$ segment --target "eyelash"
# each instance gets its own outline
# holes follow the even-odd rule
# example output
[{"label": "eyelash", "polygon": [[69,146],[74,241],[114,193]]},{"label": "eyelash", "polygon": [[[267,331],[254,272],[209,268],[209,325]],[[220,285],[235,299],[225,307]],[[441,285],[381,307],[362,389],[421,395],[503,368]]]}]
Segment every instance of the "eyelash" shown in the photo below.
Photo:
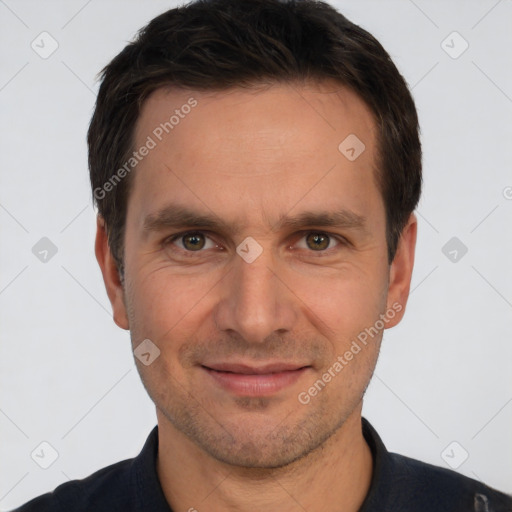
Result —
[{"label": "eyelash", "polygon": [[[191,234],[201,234],[213,241],[208,235],[208,231],[195,230],[182,232],[166,238],[162,243],[162,247],[167,247],[177,240]],[[349,242],[344,238],[338,235],[322,231],[312,230],[298,232],[301,236],[299,240],[302,240],[307,234],[314,234],[327,235],[330,239],[334,239],[342,246],[348,246]],[[192,251],[185,250],[178,247],[178,250],[186,257],[194,257],[198,254],[205,251],[204,250]],[[316,257],[319,257],[331,255],[331,251],[337,247],[332,247],[328,249],[317,251],[310,250],[311,253],[316,253]],[[218,247],[219,244],[214,243]]]}]

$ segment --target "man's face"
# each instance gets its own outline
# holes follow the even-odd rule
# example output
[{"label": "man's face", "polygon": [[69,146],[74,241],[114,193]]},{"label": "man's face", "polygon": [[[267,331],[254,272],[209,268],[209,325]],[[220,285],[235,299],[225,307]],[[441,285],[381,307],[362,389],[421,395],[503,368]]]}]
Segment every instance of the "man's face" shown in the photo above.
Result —
[{"label": "man's face", "polygon": [[[305,87],[278,85],[257,92],[239,89],[221,92],[156,91],[144,104],[135,132],[135,149],[148,144],[148,135],[156,144],[135,168],[126,219],[124,301],[113,301],[116,323],[130,330],[134,350],[146,338],[159,348],[160,356],[147,366],[136,360],[144,384],[157,409],[160,427],[182,434],[217,460],[248,467],[279,467],[304,456],[332,436],[359,406],[377,360],[385,316],[385,328],[396,324],[402,316],[392,304],[405,297],[392,289],[387,258],[384,203],[375,182],[376,143],[374,122],[368,108],[355,94],[330,82]],[[211,218],[218,224],[180,220],[173,226],[178,209]],[[354,160],[361,146],[337,147],[352,133],[365,145],[365,150]],[[168,134],[158,128],[178,109],[181,115]],[[367,329],[366,344],[356,340]],[[321,216],[337,220],[331,226]],[[304,218],[306,212],[319,218]]]}]

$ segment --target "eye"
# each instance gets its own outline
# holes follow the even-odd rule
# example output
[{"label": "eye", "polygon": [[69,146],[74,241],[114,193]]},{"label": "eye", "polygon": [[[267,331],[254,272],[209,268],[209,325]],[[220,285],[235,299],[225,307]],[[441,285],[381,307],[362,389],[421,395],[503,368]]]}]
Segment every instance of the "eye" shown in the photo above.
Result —
[{"label": "eye", "polygon": [[210,238],[200,231],[190,231],[192,232],[181,233],[171,237],[164,242],[164,245],[172,244],[176,243],[181,250],[188,252],[201,252],[202,249],[208,249],[218,247]]},{"label": "eye", "polygon": [[305,244],[297,244],[298,247],[302,249],[310,249],[314,252],[325,252],[329,249],[333,248],[332,242],[336,242],[337,245],[342,244],[342,240],[335,236],[327,233],[314,231],[308,231],[300,240],[305,240]]},{"label": "eye", "polygon": [[[165,247],[175,245],[182,254],[189,256],[194,256],[194,253],[200,253],[204,249],[214,249],[223,250],[223,247],[216,243],[202,231],[188,231],[190,232],[179,233],[168,238],[161,244]],[[302,233],[300,240],[296,247],[307,250],[310,252],[323,253],[328,253],[338,245],[348,245],[341,237],[318,231],[307,231]]]}]

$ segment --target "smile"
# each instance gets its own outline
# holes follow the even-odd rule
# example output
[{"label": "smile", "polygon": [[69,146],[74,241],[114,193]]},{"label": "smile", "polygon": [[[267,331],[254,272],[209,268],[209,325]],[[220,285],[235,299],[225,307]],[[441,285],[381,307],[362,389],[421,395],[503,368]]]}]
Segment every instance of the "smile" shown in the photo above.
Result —
[{"label": "smile", "polygon": [[258,367],[234,364],[218,364],[202,367],[216,384],[225,390],[238,396],[248,396],[259,397],[272,395],[292,385],[308,370],[309,366],[302,366],[277,363]]}]

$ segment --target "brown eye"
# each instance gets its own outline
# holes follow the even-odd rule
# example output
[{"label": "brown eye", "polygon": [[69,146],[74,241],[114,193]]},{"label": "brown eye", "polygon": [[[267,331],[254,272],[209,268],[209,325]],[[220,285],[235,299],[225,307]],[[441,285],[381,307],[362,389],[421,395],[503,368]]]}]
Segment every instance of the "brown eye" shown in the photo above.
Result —
[{"label": "brown eye", "polygon": [[329,246],[330,240],[330,236],[322,233],[311,233],[306,237],[306,241],[309,247],[314,250],[325,250]]},{"label": "brown eye", "polygon": [[182,259],[183,258],[190,258],[190,261],[199,260],[207,261],[209,257],[221,252],[225,249],[216,243],[206,232],[200,231],[190,231],[178,233],[162,241],[162,247],[170,258]]},{"label": "brown eye", "polygon": [[182,242],[185,249],[193,251],[200,250],[205,246],[205,236],[201,233],[196,232],[192,233],[187,233],[181,237]]}]

